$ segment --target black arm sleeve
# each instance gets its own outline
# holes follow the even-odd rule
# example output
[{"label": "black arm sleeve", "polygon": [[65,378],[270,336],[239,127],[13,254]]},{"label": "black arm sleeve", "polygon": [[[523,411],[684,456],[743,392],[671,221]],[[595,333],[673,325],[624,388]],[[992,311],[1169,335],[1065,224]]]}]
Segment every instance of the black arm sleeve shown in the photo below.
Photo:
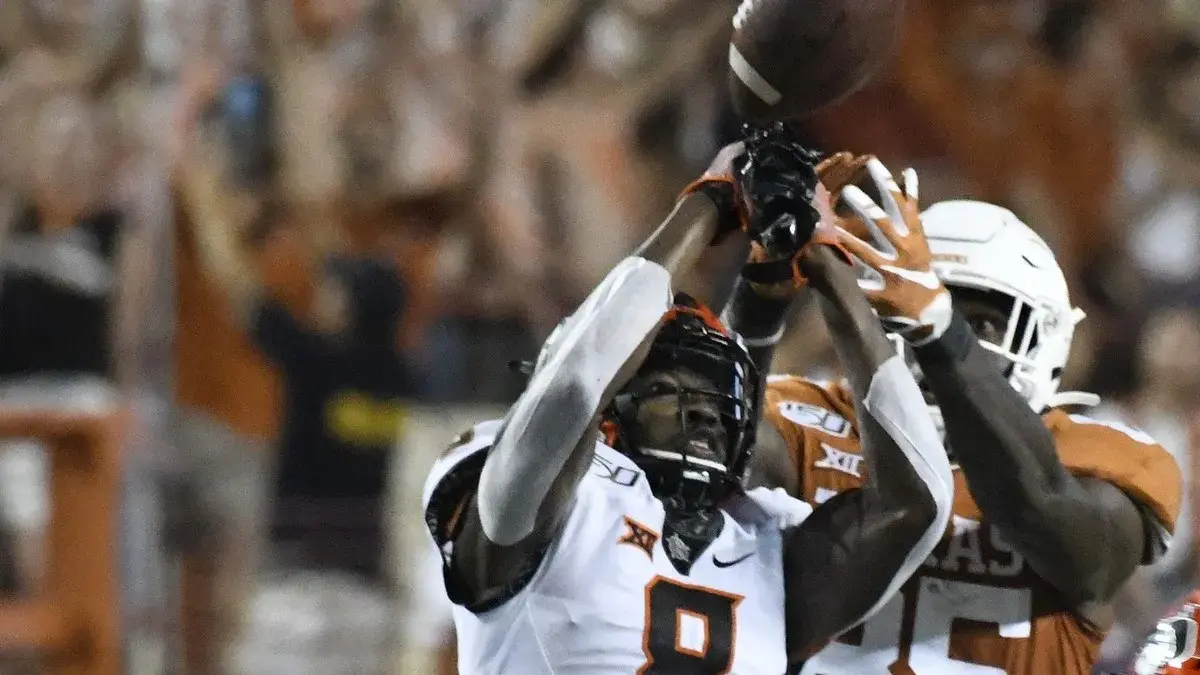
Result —
[{"label": "black arm sleeve", "polygon": [[737,277],[731,297],[722,315],[729,328],[742,336],[754,362],[763,376],[770,371],[774,352],[784,330],[788,313],[796,295],[780,298],[765,297],[756,292],[749,281],[742,277]]},{"label": "black arm sleeve", "polygon": [[789,659],[794,664],[807,658],[826,642],[863,619],[866,612],[879,600],[926,532],[938,522],[940,498],[930,490],[947,488],[926,483],[896,439],[864,405],[880,368],[896,355],[858,284],[853,268],[828,247],[819,247],[800,261],[816,295],[837,353],[852,387],[859,424],[862,454],[870,468],[865,487],[827,501],[786,538],[784,558]]},{"label": "black arm sleeve", "polygon": [[915,349],[920,366],[943,414],[949,450],[955,455],[967,479],[972,494],[985,516],[1010,539],[1036,572],[1077,604],[1109,599],[1142,559],[1145,546],[1144,515],[1135,502],[1118,488],[1101,480],[1072,477],[1059,459],[1055,440],[1041,419],[996,367],[965,320],[956,314],[945,334],[933,343]]}]

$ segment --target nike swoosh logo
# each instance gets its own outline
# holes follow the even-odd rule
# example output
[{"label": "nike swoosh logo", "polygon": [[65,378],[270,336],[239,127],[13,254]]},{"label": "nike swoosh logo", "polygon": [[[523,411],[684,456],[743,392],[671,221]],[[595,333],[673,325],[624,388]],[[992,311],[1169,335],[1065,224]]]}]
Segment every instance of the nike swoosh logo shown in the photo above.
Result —
[{"label": "nike swoosh logo", "polygon": [[930,271],[924,271],[920,272],[890,265],[882,265],[881,268],[886,271],[890,272],[904,279],[918,284],[932,290],[936,290],[941,286],[941,282],[934,272]]},{"label": "nike swoosh logo", "polygon": [[726,568],[737,564],[753,556],[753,551],[743,556],[730,561],[722,561],[717,559],[715,555],[713,557],[713,564],[718,568]]}]

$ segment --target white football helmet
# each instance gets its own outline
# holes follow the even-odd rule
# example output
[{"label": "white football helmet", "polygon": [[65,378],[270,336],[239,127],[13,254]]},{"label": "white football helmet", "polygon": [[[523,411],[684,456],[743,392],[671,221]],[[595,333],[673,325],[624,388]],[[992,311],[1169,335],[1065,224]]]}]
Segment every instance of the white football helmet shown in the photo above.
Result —
[{"label": "white football helmet", "polygon": [[948,288],[965,288],[999,292],[1013,300],[1004,340],[999,346],[981,340],[983,347],[1006,358],[1014,364],[1009,381],[1037,412],[1058,405],[1096,405],[1100,400],[1093,394],[1057,391],[1067,362],[1075,326],[1084,316],[1083,311],[1071,304],[1065,277],[1047,243],[1009,210],[988,203],[964,200],[937,203],[922,213],[922,222],[933,256],[933,270]]}]

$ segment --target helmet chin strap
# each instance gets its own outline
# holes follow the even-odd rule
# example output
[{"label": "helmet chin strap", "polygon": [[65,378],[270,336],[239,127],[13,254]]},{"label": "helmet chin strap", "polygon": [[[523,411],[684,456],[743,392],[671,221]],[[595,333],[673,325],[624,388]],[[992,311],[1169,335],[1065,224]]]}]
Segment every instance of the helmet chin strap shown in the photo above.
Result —
[{"label": "helmet chin strap", "polygon": [[[1101,400],[1100,396],[1088,392],[1068,391],[1066,392],[1057,392],[1049,397],[1045,403],[1046,407],[1073,406],[1094,407],[1100,404]],[[1086,317],[1086,313],[1080,307],[1074,307],[1071,313],[1070,320],[1073,326],[1076,325]]]}]

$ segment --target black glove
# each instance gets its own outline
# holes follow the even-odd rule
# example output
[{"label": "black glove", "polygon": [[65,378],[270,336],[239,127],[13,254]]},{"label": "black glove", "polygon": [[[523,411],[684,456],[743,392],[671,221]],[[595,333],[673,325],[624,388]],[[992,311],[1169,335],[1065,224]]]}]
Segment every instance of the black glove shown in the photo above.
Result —
[{"label": "black glove", "polygon": [[754,244],[750,261],[742,268],[742,277],[751,282],[770,285],[789,280],[798,285],[803,283],[795,261],[797,255],[812,239],[821,215],[813,205],[819,180],[816,169],[819,153],[804,147],[781,122],[766,128],[744,127],[746,160],[735,172],[734,179],[749,202],[748,233]]},{"label": "black glove", "polygon": [[735,171],[734,179],[750,204],[748,235],[762,246],[768,258],[790,258],[808,243],[820,218],[819,212],[812,205],[818,182],[816,169],[819,153],[802,146],[791,132],[780,122],[766,128],[744,127],[746,159]]}]

